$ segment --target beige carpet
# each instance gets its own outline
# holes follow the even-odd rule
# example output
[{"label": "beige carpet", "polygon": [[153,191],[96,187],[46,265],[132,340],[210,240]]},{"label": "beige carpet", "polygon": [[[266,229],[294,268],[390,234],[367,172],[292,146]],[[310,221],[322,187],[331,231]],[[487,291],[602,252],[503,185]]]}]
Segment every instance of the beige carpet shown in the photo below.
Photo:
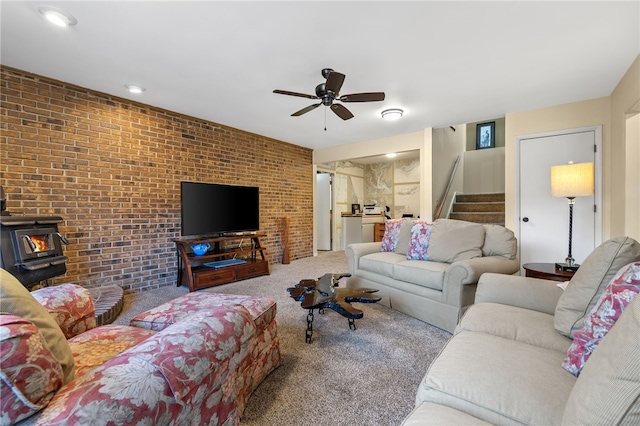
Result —
[{"label": "beige carpet", "polygon": [[[348,271],[344,251],[322,253],[316,257],[295,260],[288,265],[276,264],[271,266],[271,275],[224,285],[201,291],[273,297],[277,302],[277,318],[282,357],[281,365],[267,377],[250,398],[242,421],[242,425],[399,425],[413,407],[416,390],[430,363],[450,337],[449,333],[378,304],[354,304],[364,311],[364,318],[356,321],[357,330],[349,330],[347,319],[329,309],[322,315],[315,313],[313,343],[305,344],[306,312],[285,290],[295,285],[302,279],[317,278],[328,272],[337,273]],[[188,292],[186,287],[177,288],[172,286],[134,295],[125,295],[123,312],[114,322],[127,325],[129,319],[137,314]]]}]

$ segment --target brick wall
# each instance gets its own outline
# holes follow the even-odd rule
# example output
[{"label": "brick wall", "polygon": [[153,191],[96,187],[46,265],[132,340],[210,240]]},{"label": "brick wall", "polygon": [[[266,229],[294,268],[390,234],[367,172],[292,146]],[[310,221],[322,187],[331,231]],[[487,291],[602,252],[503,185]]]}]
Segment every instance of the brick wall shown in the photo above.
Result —
[{"label": "brick wall", "polygon": [[267,235],[265,242],[270,262],[280,263],[282,256],[282,223],[285,216],[290,218],[290,252],[292,260],[312,256],[312,150],[210,122],[85,89],[6,67],[1,67],[0,183],[5,189],[8,211],[30,214],[58,214],[66,220],[59,229],[71,242],[63,251],[70,258],[66,275],[55,279],[56,283],[75,282],[88,287],[118,284],[127,291],[142,291],[176,283],[177,263],[173,239],[180,236],[180,181],[206,182],[255,186],[260,186],[260,226]]}]

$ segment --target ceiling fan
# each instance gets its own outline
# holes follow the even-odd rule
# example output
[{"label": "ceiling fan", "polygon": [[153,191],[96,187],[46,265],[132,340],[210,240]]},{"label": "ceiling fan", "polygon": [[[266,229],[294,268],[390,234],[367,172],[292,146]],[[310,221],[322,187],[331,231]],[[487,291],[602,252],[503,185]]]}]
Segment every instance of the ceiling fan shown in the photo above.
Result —
[{"label": "ceiling fan", "polygon": [[317,85],[315,89],[316,96],[301,93],[275,89],[273,93],[312,99],[320,99],[319,103],[310,105],[290,115],[293,116],[300,116],[322,105],[328,106],[336,115],[344,120],[352,119],[355,116],[344,106],[333,101],[348,102],[368,102],[383,101],[385,98],[385,92],[373,92],[349,94],[340,96],[340,91],[346,76],[329,68],[322,69],[322,75],[327,81]]}]

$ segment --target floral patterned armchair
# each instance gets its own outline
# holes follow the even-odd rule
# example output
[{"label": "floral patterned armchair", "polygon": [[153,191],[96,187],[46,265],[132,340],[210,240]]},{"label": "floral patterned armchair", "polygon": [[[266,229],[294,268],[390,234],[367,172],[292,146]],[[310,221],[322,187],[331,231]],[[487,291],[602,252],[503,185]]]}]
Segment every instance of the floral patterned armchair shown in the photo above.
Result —
[{"label": "floral patterned armchair", "polygon": [[133,318],[131,326],[111,325],[96,327],[94,304],[87,289],[71,283],[29,292],[8,272],[1,270],[0,316],[1,410],[0,425],[22,422],[26,424],[65,425],[78,423],[178,425],[198,424],[229,425],[238,424],[248,397],[260,383],[279,363],[280,355],[276,329],[274,300],[203,292],[188,294]]}]

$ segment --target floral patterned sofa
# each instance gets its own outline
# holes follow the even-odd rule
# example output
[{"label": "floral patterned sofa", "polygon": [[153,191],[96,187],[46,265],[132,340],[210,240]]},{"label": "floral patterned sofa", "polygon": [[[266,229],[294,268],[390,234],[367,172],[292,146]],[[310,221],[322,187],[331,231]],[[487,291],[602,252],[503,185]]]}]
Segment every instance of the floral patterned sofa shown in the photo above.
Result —
[{"label": "floral patterned sofa", "polygon": [[275,317],[276,305],[273,299],[199,292],[188,294],[133,318],[130,326],[110,325],[96,327],[94,306],[88,290],[78,285],[66,284],[29,292],[8,272],[0,270],[1,286],[0,301],[1,425],[26,424],[66,425],[70,424],[167,425],[234,425],[239,423],[247,400],[258,385],[279,364],[280,356]]}]

